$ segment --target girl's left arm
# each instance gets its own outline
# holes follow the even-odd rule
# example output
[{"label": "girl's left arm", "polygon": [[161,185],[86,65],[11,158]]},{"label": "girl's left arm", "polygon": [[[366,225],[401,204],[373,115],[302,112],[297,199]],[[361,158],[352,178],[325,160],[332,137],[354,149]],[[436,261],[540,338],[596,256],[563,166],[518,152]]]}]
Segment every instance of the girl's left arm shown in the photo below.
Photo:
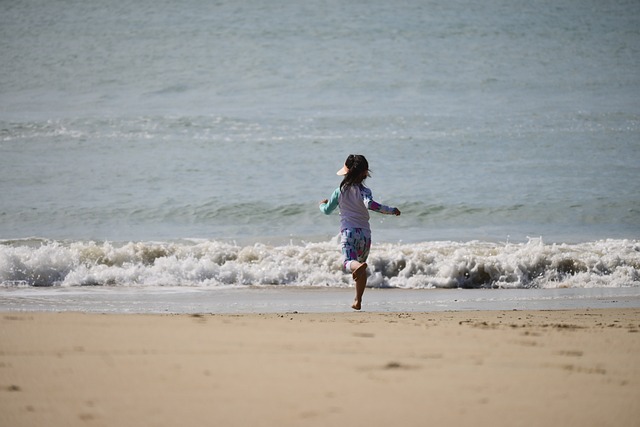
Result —
[{"label": "girl's left arm", "polygon": [[365,187],[362,192],[364,202],[368,209],[377,212],[384,214],[390,215],[394,215],[399,216],[401,213],[399,209],[395,207],[392,207],[378,203],[373,199],[371,190]]}]

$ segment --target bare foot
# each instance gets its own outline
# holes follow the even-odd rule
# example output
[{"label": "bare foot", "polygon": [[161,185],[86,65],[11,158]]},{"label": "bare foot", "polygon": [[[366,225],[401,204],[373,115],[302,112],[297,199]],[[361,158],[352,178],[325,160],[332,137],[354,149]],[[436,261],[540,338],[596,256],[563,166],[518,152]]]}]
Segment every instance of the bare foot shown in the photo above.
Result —
[{"label": "bare foot", "polygon": [[355,310],[361,310],[361,301],[354,300],[354,302],[351,307]]},{"label": "bare foot", "polygon": [[366,271],[368,266],[367,263],[361,263],[352,274],[353,279],[358,283],[358,281],[363,279],[364,278],[366,283]]}]

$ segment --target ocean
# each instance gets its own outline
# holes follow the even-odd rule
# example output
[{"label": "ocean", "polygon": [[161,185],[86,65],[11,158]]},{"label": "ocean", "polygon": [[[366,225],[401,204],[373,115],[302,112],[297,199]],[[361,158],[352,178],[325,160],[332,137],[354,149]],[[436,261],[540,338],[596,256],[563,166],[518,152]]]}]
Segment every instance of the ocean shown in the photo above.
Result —
[{"label": "ocean", "polygon": [[38,300],[66,288],[83,289],[79,295],[107,295],[131,288],[160,292],[170,289],[222,289],[349,288],[353,284],[340,267],[338,216],[324,216],[317,207],[340,183],[335,173],[349,154],[365,154],[373,174],[367,181],[377,201],[400,208],[400,218],[370,214],[373,233],[369,284],[372,288],[493,290],[630,289],[640,295],[640,3],[635,0],[435,1],[203,1],[64,1],[0,2],[0,299],[37,294]]}]

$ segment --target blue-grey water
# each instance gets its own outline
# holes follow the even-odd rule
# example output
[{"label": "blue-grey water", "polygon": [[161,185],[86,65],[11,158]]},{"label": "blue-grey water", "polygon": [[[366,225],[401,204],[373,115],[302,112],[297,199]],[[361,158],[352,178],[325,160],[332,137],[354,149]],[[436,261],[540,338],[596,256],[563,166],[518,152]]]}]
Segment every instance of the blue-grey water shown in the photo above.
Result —
[{"label": "blue-grey water", "polygon": [[8,286],[95,285],[212,285],[277,284],[349,286],[348,278],[339,270],[338,217],[322,215],[316,207],[340,182],[335,173],[350,152],[367,155],[373,175],[367,182],[379,202],[400,207],[401,217],[372,216],[373,243],[370,284],[382,287],[640,287],[640,2],[635,0],[433,1],[162,1],[1,1],[0,7],[0,281]]}]

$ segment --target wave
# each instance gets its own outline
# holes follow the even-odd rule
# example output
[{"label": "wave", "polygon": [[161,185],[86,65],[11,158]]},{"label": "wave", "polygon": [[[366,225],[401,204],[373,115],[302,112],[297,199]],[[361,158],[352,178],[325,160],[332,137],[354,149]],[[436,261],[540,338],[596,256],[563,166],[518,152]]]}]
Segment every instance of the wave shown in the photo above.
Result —
[{"label": "wave", "polygon": [[[173,286],[212,287],[267,286],[352,287],[351,277],[342,271],[337,237],[328,242],[290,244],[278,246],[262,244],[243,245],[215,240],[185,240],[169,242],[132,242],[120,244],[109,242],[77,241],[55,241],[39,239],[8,240],[0,241],[0,282],[3,287],[31,286],[111,286],[134,287]],[[527,243],[453,242],[449,241],[374,245],[369,260],[369,287],[412,288],[555,288],[640,287],[640,242],[631,240],[606,240],[575,244],[546,244],[540,239],[529,239]]]}]

